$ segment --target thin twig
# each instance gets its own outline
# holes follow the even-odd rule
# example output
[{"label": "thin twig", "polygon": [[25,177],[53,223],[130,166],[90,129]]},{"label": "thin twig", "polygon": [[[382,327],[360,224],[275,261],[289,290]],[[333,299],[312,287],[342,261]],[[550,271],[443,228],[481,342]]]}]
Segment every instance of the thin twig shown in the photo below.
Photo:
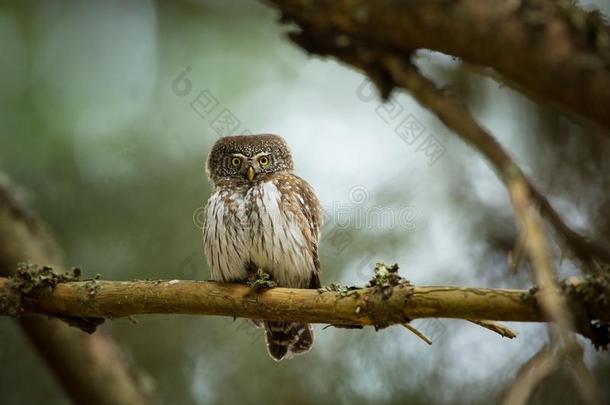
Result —
[{"label": "thin twig", "polygon": [[433,344],[432,340],[416,328],[408,323],[403,323],[402,325],[418,337],[429,345]]},{"label": "thin twig", "polygon": [[469,319],[468,321],[487,329],[493,332],[497,333],[503,337],[511,339],[517,337],[517,333],[513,331],[509,328],[499,323],[493,321],[485,320],[475,320]]}]

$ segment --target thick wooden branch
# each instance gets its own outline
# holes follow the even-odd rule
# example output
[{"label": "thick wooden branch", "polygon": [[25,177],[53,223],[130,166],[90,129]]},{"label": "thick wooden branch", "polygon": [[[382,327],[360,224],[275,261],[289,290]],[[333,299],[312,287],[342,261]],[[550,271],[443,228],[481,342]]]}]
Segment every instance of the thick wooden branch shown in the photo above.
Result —
[{"label": "thick wooden branch", "polygon": [[[514,337],[511,331],[490,321],[546,322],[546,318],[539,304],[538,290],[499,289],[446,286],[413,286],[406,282],[380,284],[365,288],[328,287],[318,290],[278,288],[262,290],[239,284],[179,280],[129,281],[65,281],[71,277],[58,278],[21,272],[13,278],[0,278],[0,315],[44,314],[61,318],[81,327],[80,320],[88,327],[91,320],[147,314],[185,314],[210,315],[329,324],[337,326],[366,326],[384,327],[396,324],[405,324],[413,319],[429,317],[463,319],[491,329],[506,337]],[[579,317],[575,330],[590,339],[597,348],[606,348],[610,340],[610,284],[606,278],[582,278],[561,283],[561,290],[571,311]]]},{"label": "thick wooden branch", "polygon": [[[398,277],[399,282],[378,284],[366,288],[326,287],[321,290],[277,288],[262,290],[239,284],[179,280],[163,281],[103,281],[99,280],[71,281],[44,273],[44,277],[22,272],[11,278],[0,278],[0,315],[19,315],[35,313],[59,317],[71,321],[126,317],[145,314],[187,314],[210,315],[329,324],[337,326],[359,326],[370,325],[381,327],[406,323],[413,319],[430,317],[463,319],[491,329],[507,337],[513,337],[511,331],[490,321],[546,322],[546,318],[540,308],[537,289],[529,290],[478,288],[446,286],[413,286]],[[610,304],[599,305],[601,301],[610,303],[610,286],[606,279],[586,278],[562,283],[561,290],[570,309],[581,318],[575,329],[599,347],[605,348],[610,340]],[[593,304],[587,300],[595,296]]]},{"label": "thick wooden branch", "polygon": [[[527,290],[520,290],[439,286],[416,287],[405,285],[398,285],[382,291],[375,288],[365,288],[339,292],[302,289],[277,288],[261,291],[255,290],[245,285],[197,281],[92,281],[58,283],[52,291],[36,291],[23,295],[21,312],[26,313],[37,313],[59,316],[103,318],[114,318],[145,314],[185,314],[214,315],[271,320],[280,320],[341,325],[373,325],[384,326],[403,323],[410,319],[430,317],[455,318],[473,320],[521,321],[536,322],[544,321],[536,300]],[[7,289],[8,280],[0,278],[0,294]]]},{"label": "thick wooden branch", "polygon": [[461,58],[475,65],[490,67],[529,94],[587,118],[610,130],[610,116],[606,107],[610,105],[610,29],[599,12],[587,12],[568,1],[552,0],[493,1],[465,0],[446,1],[442,0],[415,1],[389,0],[372,2],[347,0],[270,0],[282,13],[285,20],[296,22],[303,31],[325,35],[339,45],[365,45],[375,50],[402,54],[406,58],[416,49],[430,49]]}]

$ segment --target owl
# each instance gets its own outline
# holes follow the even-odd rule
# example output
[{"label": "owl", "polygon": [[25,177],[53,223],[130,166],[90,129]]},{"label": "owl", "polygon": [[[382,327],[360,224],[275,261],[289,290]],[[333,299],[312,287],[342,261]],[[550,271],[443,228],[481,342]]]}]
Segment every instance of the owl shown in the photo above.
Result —
[{"label": "owl", "polygon": [[[205,209],[205,218],[203,230],[204,248],[213,280],[221,282],[245,282],[260,270],[266,272],[280,287],[305,288],[320,288],[318,247],[321,222],[321,205],[311,186],[293,173],[294,164],[291,153],[284,139],[278,135],[262,134],[263,135],[230,136],[221,138],[213,145],[207,160],[207,174],[214,187]],[[264,321],[267,350],[276,361],[309,351],[315,336],[310,324]]]}]

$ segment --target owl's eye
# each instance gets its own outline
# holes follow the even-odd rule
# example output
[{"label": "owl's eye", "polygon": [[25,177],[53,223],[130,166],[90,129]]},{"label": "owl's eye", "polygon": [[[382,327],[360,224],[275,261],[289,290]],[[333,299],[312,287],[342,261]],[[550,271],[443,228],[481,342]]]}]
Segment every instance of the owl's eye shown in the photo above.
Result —
[{"label": "owl's eye", "polygon": [[241,159],[237,157],[235,157],[231,159],[231,163],[233,167],[236,167],[240,166],[241,162]]},{"label": "owl's eye", "polygon": [[265,156],[261,156],[258,161],[262,168],[268,166],[269,162],[269,158]]}]

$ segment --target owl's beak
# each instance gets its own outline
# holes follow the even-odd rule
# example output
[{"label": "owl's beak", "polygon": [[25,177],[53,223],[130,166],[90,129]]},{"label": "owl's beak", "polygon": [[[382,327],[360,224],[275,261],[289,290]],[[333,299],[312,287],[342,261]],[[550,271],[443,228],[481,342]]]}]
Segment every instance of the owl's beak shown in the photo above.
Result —
[{"label": "owl's beak", "polygon": [[248,178],[250,182],[252,182],[255,176],[255,171],[252,166],[249,166],[246,173]]}]

